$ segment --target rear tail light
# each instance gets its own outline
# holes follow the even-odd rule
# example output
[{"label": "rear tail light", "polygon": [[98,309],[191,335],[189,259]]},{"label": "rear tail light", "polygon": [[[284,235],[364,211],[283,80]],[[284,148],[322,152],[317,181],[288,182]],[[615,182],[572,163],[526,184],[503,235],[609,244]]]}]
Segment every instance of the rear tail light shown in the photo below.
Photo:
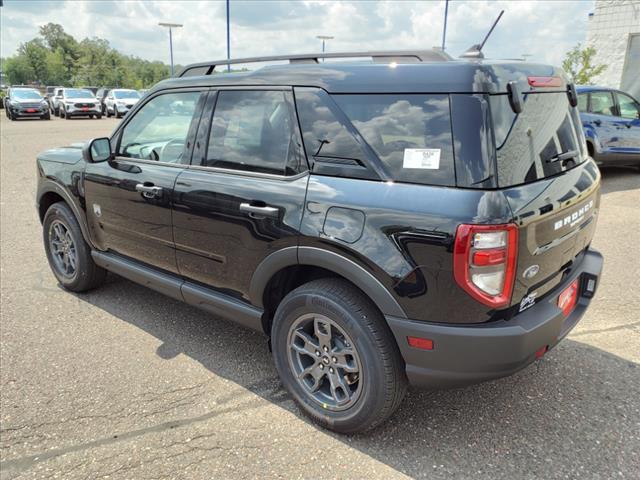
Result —
[{"label": "rear tail light", "polygon": [[562,311],[565,317],[569,315],[573,310],[576,304],[578,295],[578,279],[576,279],[564,290],[560,294],[558,298],[557,305]]},{"label": "rear tail light", "polygon": [[533,87],[558,87],[562,86],[562,80],[560,77],[546,76],[529,76],[528,79],[528,84]]},{"label": "rear tail light", "polygon": [[454,249],[454,276],[458,284],[475,299],[490,307],[497,308],[503,307],[509,304],[511,297],[515,275],[517,259],[518,227],[514,224],[498,225],[472,225],[464,224],[457,227]]}]

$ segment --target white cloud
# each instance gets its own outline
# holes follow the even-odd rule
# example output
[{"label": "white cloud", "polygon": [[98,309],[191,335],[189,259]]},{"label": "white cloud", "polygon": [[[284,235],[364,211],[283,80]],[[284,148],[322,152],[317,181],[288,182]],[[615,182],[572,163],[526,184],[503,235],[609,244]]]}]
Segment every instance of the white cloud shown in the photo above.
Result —
[{"label": "white cloud", "polygon": [[[330,51],[349,50],[429,48],[441,44],[444,2],[372,1],[313,1],[297,2],[237,1],[231,0],[231,44],[233,57],[318,51],[321,43],[314,37],[320,33],[336,37],[327,44]],[[168,33],[156,24],[160,21],[173,21],[185,25],[174,33],[174,57],[177,64],[226,57],[225,2],[191,1],[89,1],[71,0],[55,2],[6,0],[1,10],[1,56],[13,55],[21,43],[37,36],[39,26],[49,22],[59,23],[77,39],[96,36],[106,39],[121,52],[148,59],[168,62]],[[593,9],[593,1],[516,1],[456,0],[450,2],[447,32],[447,50],[455,56],[481,40],[500,10],[504,8],[505,14],[485,47],[485,53],[491,58],[515,58],[529,53],[531,61],[559,64],[566,51],[576,43],[585,39],[588,12]]]}]

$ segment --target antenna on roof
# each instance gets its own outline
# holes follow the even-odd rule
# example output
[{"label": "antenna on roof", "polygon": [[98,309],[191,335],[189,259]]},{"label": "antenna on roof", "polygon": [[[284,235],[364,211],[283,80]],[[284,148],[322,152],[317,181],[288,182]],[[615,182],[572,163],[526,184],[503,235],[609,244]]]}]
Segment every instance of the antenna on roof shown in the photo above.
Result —
[{"label": "antenna on roof", "polygon": [[482,42],[480,44],[476,44],[472,46],[461,55],[460,54],[460,58],[476,58],[480,59],[485,58],[483,52],[482,54],[482,49],[497,24],[504,13],[502,9],[498,16],[492,25],[489,31]]}]

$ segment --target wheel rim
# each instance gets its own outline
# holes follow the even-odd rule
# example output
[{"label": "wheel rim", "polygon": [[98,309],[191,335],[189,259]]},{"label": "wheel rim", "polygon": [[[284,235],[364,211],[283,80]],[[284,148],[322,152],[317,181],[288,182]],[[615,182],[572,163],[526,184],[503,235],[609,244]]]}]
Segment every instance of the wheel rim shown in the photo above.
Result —
[{"label": "wheel rim", "polygon": [[58,220],[54,220],[49,227],[49,246],[52,258],[57,271],[64,276],[71,279],[76,273],[77,265],[77,253],[75,243],[68,228],[63,223]]},{"label": "wheel rim", "polygon": [[355,404],[360,395],[363,379],[360,358],[352,340],[336,322],[326,316],[314,314],[305,314],[294,321],[289,330],[287,343],[289,364],[296,380],[310,398],[325,409],[336,411],[348,409]]}]

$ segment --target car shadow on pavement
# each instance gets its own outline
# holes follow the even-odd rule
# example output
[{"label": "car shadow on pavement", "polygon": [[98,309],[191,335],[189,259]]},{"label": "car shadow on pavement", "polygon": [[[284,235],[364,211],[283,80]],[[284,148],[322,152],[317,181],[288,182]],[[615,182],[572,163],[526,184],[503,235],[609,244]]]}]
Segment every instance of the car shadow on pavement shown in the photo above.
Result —
[{"label": "car shadow on pavement", "polygon": [[[638,416],[640,409],[640,366],[594,347],[568,339],[538,362],[511,377],[462,389],[443,391],[426,391],[411,389],[401,407],[387,423],[372,432],[353,436],[330,435],[344,443],[409,476],[504,476],[505,471],[514,472],[509,478],[540,477],[571,477],[590,476],[610,478],[640,470]],[[180,354],[188,356],[216,375],[231,381],[297,415],[302,421],[306,421],[289,396],[280,386],[265,337],[110,274],[108,282],[98,290],[77,297],[154,336],[163,343],[155,351],[164,360]]]},{"label": "car shadow on pavement", "polygon": [[602,180],[601,187],[602,194],[606,194],[614,192],[630,190],[636,189],[640,189],[640,167],[614,167],[610,166],[606,167],[600,167]]}]

